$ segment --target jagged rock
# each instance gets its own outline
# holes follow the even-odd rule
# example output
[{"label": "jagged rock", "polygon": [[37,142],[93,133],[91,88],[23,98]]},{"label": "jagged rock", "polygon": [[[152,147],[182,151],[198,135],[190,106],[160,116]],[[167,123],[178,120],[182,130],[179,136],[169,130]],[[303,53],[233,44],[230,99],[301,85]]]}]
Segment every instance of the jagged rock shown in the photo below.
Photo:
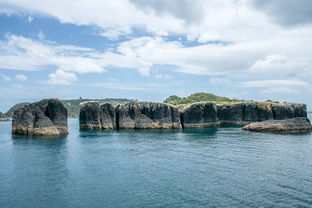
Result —
[{"label": "jagged rock", "polygon": [[291,103],[274,103],[272,104],[273,118],[277,120],[292,118],[299,117],[307,117],[307,109],[305,104]]},{"label": "jagged rock", "polygon": [[12,128],[12,133],[15,134],[31,135],[38,136],[51,136],[64,135],[68,134],[67,118],[68,114],[67,110],[61,102],[57,99],[45,99],[38,102],[30,104],[18,109],[13,113]]},{"label": "jagged rock", "polygon": [[292,133],[303,133],[312,132],[312,127],[309,119],[308,119],[304,117],[296,117],[298,118],[294,118],[282,120],[271,120],[259,122],[252,123],[245,126],[241,129],[246,130],[260,132],[277,133],[281,133],[285,134]]},{"label": "jagged rock", "polygon": [[80,125],[80,129],[91,130],[111,129],[115,129],[116,127],[116,116],[114,107],[111,104],[107,103],[100,106],[98,101],[86,101],[88,102],[81,103],[80,115],[79,119]]},{"label": "jagged rock", "polygon": [[132,102],[116,106],[117,120],[117,124],[119,129],[164,129],[181,128],[180,114],[177,108],[169,104],[148,102]]},{"label": "jagged rock", "polygon": [[215,103],[213,102],[197,102],[199,103],[194,103],[187,106],[182,109],[181,110],[181,119],[184,128],[201,128],[208,127],[217,126],[219,125],[217,115],[217,107]]}]

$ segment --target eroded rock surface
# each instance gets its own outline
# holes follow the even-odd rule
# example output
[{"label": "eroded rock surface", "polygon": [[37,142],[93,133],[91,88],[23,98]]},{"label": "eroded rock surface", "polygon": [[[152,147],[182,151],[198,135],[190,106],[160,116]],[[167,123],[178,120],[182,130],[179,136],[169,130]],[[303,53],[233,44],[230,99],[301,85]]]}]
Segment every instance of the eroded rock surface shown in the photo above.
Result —
[{"label": "eroded rock surface", "polygon": [[80,129],[91,130],[111,129],[115,129],[116,127],[116,116],[114,107],[111,104],[107,103],[100,106],[99,102],[97,101],[90,101],[79,104],[81,105],[79,121],[80,125]]},{"label": "eroded rock surface", "polygon": [[285,134],[294,133],[303,133],[312,132],[312,127],[309,119],[308,119],[304,117],[296,117],[298,118],[294,118],[282,120],[271,120],[251,123],[243,127],[242,129],[245,130],[253,131],[258,132],[279,133]]},{"label": "eroded rock surface", "polygon": [[219,125],[218,120],[217,113],[218,113],[216,104],[213,102],[197,102],[199,103],[194,103],[187,106],[181,109],[181,118],[184,128],[200,128],[217,126]]},{"label": "eroded rock surface", "polygon": [[68,112],[64,105],[57,99],[45,99],[35,103],[30,104],[18,109],[13,113],[12,124],[12,133],[15,134],[29,135],[40,136],[51,136],[64,135],[68,134],[68,130],[67,121]]},{"label": "eroded rock surface", "polygon": [[292,118],[301,117],[307,117],[307,109],[305,104],[291,103],[273,103],[272,105],[273,117],[274,119],[279,120]]},{"label": "eroded rock surface", "polygon": [[119,129],[177,129],[181,128],[180,113],[178,109],[174,106],[169,104],[149,102],[130,102],[125,104],[119,105],[116,108],[117,120],[117,124]]}]

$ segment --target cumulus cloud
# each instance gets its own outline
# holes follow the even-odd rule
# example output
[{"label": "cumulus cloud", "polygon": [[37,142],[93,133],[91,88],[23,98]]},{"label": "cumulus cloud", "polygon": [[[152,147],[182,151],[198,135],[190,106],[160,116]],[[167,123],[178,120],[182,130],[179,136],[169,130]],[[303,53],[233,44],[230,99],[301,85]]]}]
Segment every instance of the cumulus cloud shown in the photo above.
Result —
[{"label": "cumulus cloud", "polygon": [[27,81],[28,79],[28,77],[22,74],[18,74],[14,77],[18,80],[21,81]]},{"label": "cumulus cloud", "polygon": [[68,45],[59,45],[55,43],[46,41],[39,42],[31,39],[20,36],[11,35],[7,35],[5,40],[0,41],[0,68],[4,69],[23,70],[30,70],[35,71],[44,69],[51,65],[57,67],[55,68],[60,68],[64,71],[70,71],[78,73],[102,72],[106,70],[94,60],[92,58],[88,57],[89,53],[93,51],[92,49],[85,48]]},{"label": "cumulus cloud", "polygon": [[250,1],[242,0],[212,0],[208,1],[174,0],[170,1],[160,0],[152,0],[148,1],[138,0],[108,0],[104,2],[100,0],[91,0],[87,1],[81,0],[72,1],[56,0],[45,0],[47,1],[34,0],[24,1],[20,0],[0,1],[0,12],[10,14],[32,13],[56,18],[63,23],[70,23],[78,25],[87,25],[96,26],[104,31],[102,35],[115,38],[122,35],[127,35],[132,32],[134,28],[139,28],[158,35],[165,35],[172,34],[185,35],[191,40],[196,40],[202,42],[207,42],[213,40],[239,41],[248,40],[252,37],[262,37],[272,34],[272,30],[279,30],[279,27],[269,22],[266,14],[250,6]]},{"label": "cumulus cloud", "polygon": [[[82,0],[71,1],[55,0],[47,0],[43,2],[38,0],[30,0],[26,2],[21,0],[11,0],[9,1],[0,1],[0,12],[8,14],[26,14],[48,16],[58,19],[62,23],[69,23],[80,25],[96,26],[99,35],[115,40],[124,35],[130,35],[125,39],[120,39],[111,50],[103,51],[54,43],[41,38],[37,41],[20,36],[8,35],[6,39],[0,42],[0,68],[19,70],[38,70],[45,69],[51,66],[65,73],[73,74],[78,73],[97,73],[118,68],[136,70],[143,76],[149,76],[154,66],[165,66],[176,72],[197,75],[218,75],[238,73],[248,79],[269,77],[280,80],[293,79],[302,80],[308,83],[312,70],[312,48],[309,44],[312,40],[310,1],[306,0],[293,1],[223,0],[200,1],[180,0],[173,1],[155,0],[146,1],[140,0],[108,0],[104,2],[99,0],[91,0],[87,2]],[[142,29],[146,31],[143,36],[138,35],[130,36],[136,29]],[[214,84],[227,82],[221,78],[213,78],[209,81]],[[285,90],[285,87],[275,86],[275,92]],[[300,25],[300,27],[285,27],[285,25]]]},{"label": "cumulus cloud", "polygon": [[240,83],[240,87],[247,88],[262,88],[261,92],[264,93],[274,94],[283,93],[298,93],[310,89],[312,85],[308,82],[300,80],[257,80],[253,81],[248,81],[242,82]]},{"label": "cumulus cloud", "polygon": [[76,75],[74,73],[64,72],[64,71],[59,69],[55,72],[50,74],[49,77],[50,79],[46,82],[50,84],[64,85],[68,85],[73,84],[71,83],[77,80],[77,79]]},{"label": "cumulus cloud", "polygon": [[222,78],[211,78],[209,79],[209,83],[210,83],[214,85],[231,85],[232,83],[230,80]]},{"label": "cumulus cloud", "polygon": [[184,20],[188,23],[197,22],[201,21],[201,20],[204,15],[204,11],[202,7],[203,1],[183,0],[176,1],[158,0],[151,0],[147,1],[143,0],[130,0],[134,5],[140,9],[142,9],[146,10],[146,12],[154,11],[156,13],[160,15],[171,15],[180,19]]},{"label": "cumulus cloud", "polygon": [[281,24],[286,25],[297,25],[308,24],[312,23],[312,1],[310,0],[273,0],[275,1],[269,0],[253,0],[253,3],[256,9],[258,9],[266,13],[276,21]]}]

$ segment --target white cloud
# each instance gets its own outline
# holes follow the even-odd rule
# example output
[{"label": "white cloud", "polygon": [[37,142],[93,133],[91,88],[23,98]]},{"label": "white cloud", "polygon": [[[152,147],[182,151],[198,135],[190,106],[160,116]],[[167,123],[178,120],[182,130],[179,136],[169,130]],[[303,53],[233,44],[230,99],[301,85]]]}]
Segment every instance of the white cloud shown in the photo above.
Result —
[{"label": "white cloud", "polygon": [[28,80],[27,76],[26,76],[22,74],[18,74],[15,76],[17,80],[22,81],[27,81]]},{"label": "white cloud", "polygon": [[253,81],[249,81],[241,82],[239,86],[245,88],[260,88],[262,93],[271,94],[277,94],[290,93],[290,94],[294,93],[305,92],[310,90],[312,86],[311,83],[305,81],[297,80],[257,80]]},{"label": "white cloud", "polygon": [[34,18],[32,16],[28,16],[27,20],[30,24],[32,22]]},{"label": "white cloud", "polygon": [[38,36],[39,40],[44,40],[45,38],[45,36],[43,32],[41,31],[39,31]]},{"label": "white cloud", "polygon": [[216,85],[231,85],[232,83],[230,80],[222,78],[210,78],[209,81],[209,83]]},{"label": "white cloud", "polygon": [[74,73],[64,72],[64,71],[59,69],[55,72],[50,74],[49,77],[50,79],[46,82],[50,84],[64,85],[68,85],[73,84],[71,83],[77,80],[77,79],[76,75]]},{"label": "white cloud", "polygon": [[253,81],[249,81],[241,82],[240,85],[242,87],[275,87],[279,86],[296,87],[308,87],[311,85],[308,82],[299,80],[257,80]]},{"label": "white cloud", "polygon": [[7,81],[11,81],[12,80],[11,77],[8,76],[4,74],[0,74],[3,80]]},{"label": "white cloud", "polygon": [[279,26],[271,23],[267,15],[252,7],[250,1],[244,0],[212,0],[208,1],[200,0],[196,1],[186,0],[167,1],[163,0],[152,0],[148,1],[136,0],[107,0],[104,2],[100,0],[91,0],[87,1],[81,0],[70,1],[58,0],[45,0],[44,2],[39,0],[32,0],[26,1],[20,0],[0,1],[0,12],[12,14],[20,14],[24,12],[54,17],[63,23],[70,23],[78,25],[89,25],[96,26],[104,30],[109,28],[109,32],[104,32],[105,35],[111,36],[128,35],[135,28],[142,28],[150,32],[157,34],[175,34],[186,35],[202,42],[218,39],[220,40],[235,41],[249,40],[254,37],[258,38],[272,35],[272,31],[279,30]]},{"label": "white cloud", "polygon": [[60,68],[64,71],[70,71],[78,73],[104,72],[105,70],[98,62],[89,55],[94,51],[92,49],[79,47],[68,45],[59,45],[55,43],[47,41],[43,41],[39,42],[34,40],[19,36],[11,35],[7,35],[6,40],[0,41],[0,68],[6,69],[21,70],[31,70],[33,71],[45,69],[50,66],[55,66],[55,68]]},{"label": "white cloud", "polygon": [[169,75],[165,74],[156,74],[155,77],[157,79],[168,79],[173,78]]},{"label": "white cloud", "polygon": [[108,82],[103,82],[101,83],[93,83],[88,85],[88,86],[104,88],[120,90],[128,90],[133,91],[131,90],[140,91],[146,91],[157,90],[166,89],[166,88],[168,84],[165,85],[163,84],[148,83],[142,84],[135,84],[127,83],[127,84]]}]

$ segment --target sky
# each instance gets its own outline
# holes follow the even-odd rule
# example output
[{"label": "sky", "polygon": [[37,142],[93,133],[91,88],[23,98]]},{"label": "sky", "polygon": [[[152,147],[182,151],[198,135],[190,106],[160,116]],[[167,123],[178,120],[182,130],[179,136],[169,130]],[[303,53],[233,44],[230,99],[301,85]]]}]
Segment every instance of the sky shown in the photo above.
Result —
[{"label": "sky", "polygon": [[45,98],[56,97],[64,99],[77,98],[127,98],[145,101],[162,101],[171,95],[184,97],[196,92],[206,92],[238,99],[264,101],[269,99],[274,100],[305,103],[312,110],[312,0],[306,0],[133,0],[0,0],[0,111],[5,112],[15,103],[36,101]]}]

